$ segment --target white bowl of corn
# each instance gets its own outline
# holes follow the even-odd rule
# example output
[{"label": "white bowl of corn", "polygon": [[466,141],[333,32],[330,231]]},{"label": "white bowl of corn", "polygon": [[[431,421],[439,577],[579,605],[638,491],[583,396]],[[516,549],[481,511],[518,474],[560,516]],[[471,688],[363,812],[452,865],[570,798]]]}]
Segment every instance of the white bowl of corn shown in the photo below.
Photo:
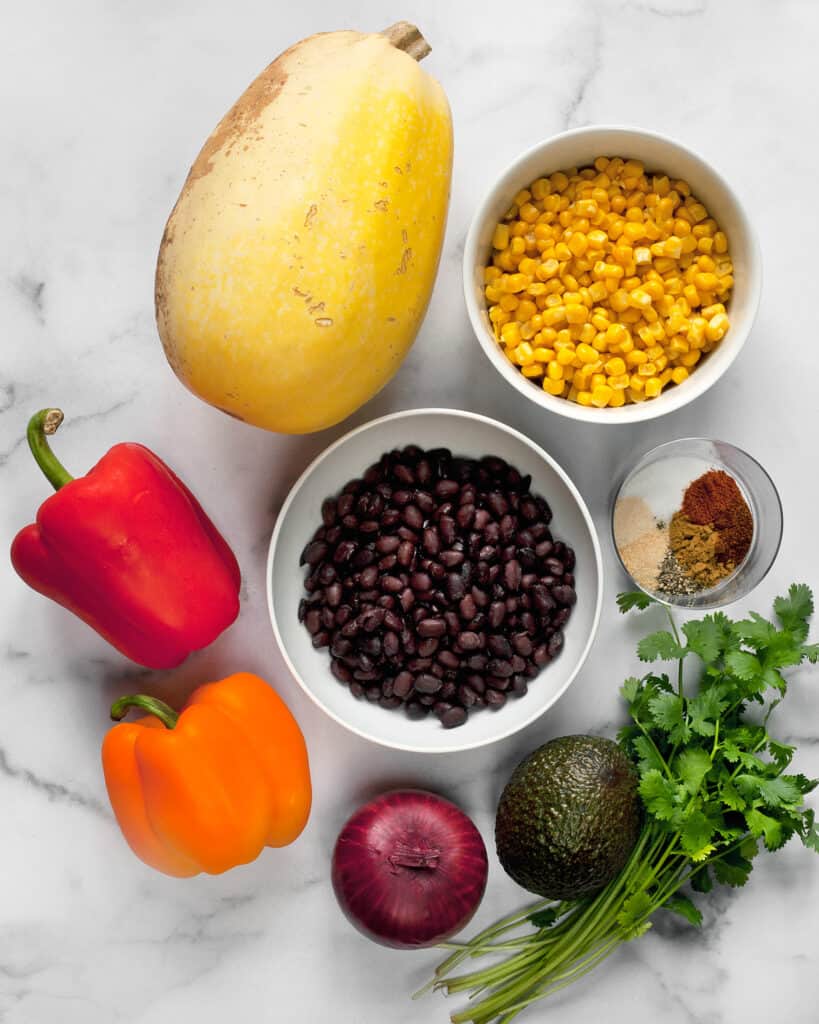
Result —
[{"label": "white bowl of corn", "polygon": [[505,379],[529,399],[558,414],[590,422],[633,422],[671,413],[703,393],[728,369],[748,337],[757,311],[761,287],[761,262],[755,234],[735,192],[707,162],[677,141],[638,128],[584,127],[554,136],[528,150],[509,166],[479,207],[468,232],[464,256],[465,297],[472,326],[488,358]]}]

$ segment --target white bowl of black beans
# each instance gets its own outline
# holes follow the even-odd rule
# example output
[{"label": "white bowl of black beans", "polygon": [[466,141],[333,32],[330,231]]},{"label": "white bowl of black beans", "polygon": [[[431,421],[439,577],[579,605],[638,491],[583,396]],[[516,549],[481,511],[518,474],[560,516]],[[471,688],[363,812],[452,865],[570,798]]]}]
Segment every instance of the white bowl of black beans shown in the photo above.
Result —
[{"label": "white bowl of black beans", "polygon": [[267,568],[268,605],[275,636],[292,674],[311,699],[336,721],[358,735],[391,748],[415,752],[455,752],[486,745],[511,735],[537,719],[566,691],[586,659],[598,625],[603,586],[599,540],[584,501],[564,470],[543,450],[514,429],[486,417],[454,409],[420,409],[391,414],[350,431],[318,456],[295,483],[280,511],[270,544]]}]

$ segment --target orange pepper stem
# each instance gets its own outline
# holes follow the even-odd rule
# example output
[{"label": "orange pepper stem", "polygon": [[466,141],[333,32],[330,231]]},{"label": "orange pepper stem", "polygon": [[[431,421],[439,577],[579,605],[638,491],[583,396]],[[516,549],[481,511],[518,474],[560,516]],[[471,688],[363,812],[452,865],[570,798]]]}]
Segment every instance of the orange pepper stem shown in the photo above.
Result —
[{"label": "orange pepper stem", "polygon": [[132,695],[123,697],[114,702],[110,711],[111,720],[119,722],[124,718],[130,708],[138,708],[156,717],[169,729],[173,729],[179,719],[179,714],[163,701],[147,695]]}]

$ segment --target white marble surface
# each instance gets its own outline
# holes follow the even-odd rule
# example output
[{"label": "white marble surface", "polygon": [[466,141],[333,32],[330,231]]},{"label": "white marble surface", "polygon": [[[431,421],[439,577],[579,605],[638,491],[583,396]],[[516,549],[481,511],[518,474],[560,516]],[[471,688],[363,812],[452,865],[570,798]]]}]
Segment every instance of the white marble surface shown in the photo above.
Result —
[{"label": "white marble surface", "polygon": [[[0,570],[0,795],[5,819],[0,854],[0,1019],[6,1024],[125,1024],[309,1022],[418,1024],[445,1019],[452,1006],[439,996],[414,1004],[407,997],[438,959],[437,953],[397,954],[358,938],[338,913],[328,883],[328,856],[338,827],[361,798],[398,782],[437,787],[460,802],[488,836],[499,786],[516,758],[553,734],[612,729],[620,713],[615,688],[633,666],[630,632],[612,606],[619,578],[605,536],[608,490],[620,463],[659,441],[698,432],[738,442],[771,469],[784,499],[787,530],[778,563],[749,604],[762,610],[796,577],[819,585],[815,459],[817,351],[815,336],[817,100],[815,71],[819,8],[808,0],[685,0],[483,3],[302,0],[296,5],[236,0],[147,0],[141,3],[29,0],[5,7],[0,87],[4,141],[0,177],[0,495],[0,546],[5,548],[48,492],[22,441],[27,416],[42,405],[60,404],[68,414],[58,447],[68,466],[81,473],[117,440],[140,440],[168,459],[196,491],[235,546],[245,578],[242,618],[211,648],[168,675],[152,675],[128,665],[81,623],[26,589],[5,564]],[[285,671],[267,622],[262,563],[277,507],[307,461],[347,426],[395,409],[432,403],[485,411],[530,433],[566,466],[586,496],[605,542],[608,577],[605,613],[596,646],[580,678],[548,717],[523,734],[484,752],[427,760],[385,752],[348,735],[310,706]],[[152,276],[159,237],[188,165],[217,118],[260,68],[292,41],[316,31],[346,26],[376,30],[404,16],[418,22],[434,47],[425,67],[442,80],[452,101],[457,144],[450,223],[437,286],[422,333],[397,379],[344,427],[303,439],[269,436],[217,413],[184,392],[164,362],[152,318]],[[469,216],[493,176],[521,147],[568,126],[611,121],[631,122],[678,136],[712,160],[747,200],[764,248],[765,284],[759,320],[744,354],[720,385],[685,411],[643,427],[601,431],[541,414],[497,380],[470,333],[460,295],[459,257]],[[174,696],[242,665],[273,679],[299,716],[312,751],[316,799],[311,824],[297,844],[222,877],[174,881],[149,872],[125,848],[107,805],[98,756],[111,698],[137,686]],[[819,992],[815,932],[819,863],[796,844],[759,862],[748,889],[708,899],[702,934],[663,923],[553,1005],[565,1024],[603,1019],[634,1024],[761,1024],[768,1021],[815,1022]],[[778,726],[800,748],[799,769],[819,775],[818,679],[796,678]],[[480,923],[512,908],[523,896],[494,863]],[[522,1020],[552,1019],[544,1006]]]}]

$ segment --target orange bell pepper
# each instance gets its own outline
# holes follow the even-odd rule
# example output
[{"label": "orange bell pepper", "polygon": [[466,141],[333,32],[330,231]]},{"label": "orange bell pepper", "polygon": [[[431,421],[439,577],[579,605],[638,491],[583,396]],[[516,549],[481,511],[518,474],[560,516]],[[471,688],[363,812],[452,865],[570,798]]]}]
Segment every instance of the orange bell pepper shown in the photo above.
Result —
[{"label": "orange bell pepper", "polygon": [[132,706],[148,712],[148,717],[115,726],[104,738],[102,756],[106,786],[116,819],[133,852],[148,865],[168,875],[187,878],[203,871],[214,875],[254,860],[265,846],[280,847],[295,841],[307,822],[311,804],[311,785],[306,747],[300,728],[284,702],[264,680],[246,672],[197,688],[179,713],[155,698],[142,695],[123,697],[112,705],[111,717],[118,722]]}]

